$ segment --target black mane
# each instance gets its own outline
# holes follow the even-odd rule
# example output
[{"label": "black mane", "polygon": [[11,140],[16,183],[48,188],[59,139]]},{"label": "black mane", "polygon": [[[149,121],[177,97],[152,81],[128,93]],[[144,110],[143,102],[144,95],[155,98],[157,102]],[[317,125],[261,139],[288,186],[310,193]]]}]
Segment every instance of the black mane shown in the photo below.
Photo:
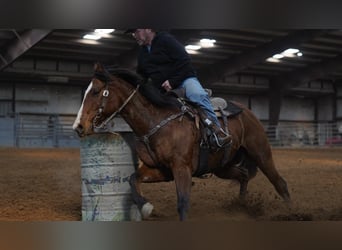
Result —
[{"label": "black mane", "polygon": [[[180,107],[181,105],[175,97],[162,93],[161,90],[156,87],[138,74],[128,69],[118,68],[107,68],[104,74],[110,74],[123,80],[136,87],[140,84],[139,92],[155,105],[161,107]],[[101,80],[96,74],[95,73],[95,77]]]},{"label": "black mane", "polygon": [[144,84],[144,80],[141,76],[134,72],[128,69],[120,68],[107,68],[108,73],[125,81],[129,83],[135,87],[138,85],[140,85]]}]

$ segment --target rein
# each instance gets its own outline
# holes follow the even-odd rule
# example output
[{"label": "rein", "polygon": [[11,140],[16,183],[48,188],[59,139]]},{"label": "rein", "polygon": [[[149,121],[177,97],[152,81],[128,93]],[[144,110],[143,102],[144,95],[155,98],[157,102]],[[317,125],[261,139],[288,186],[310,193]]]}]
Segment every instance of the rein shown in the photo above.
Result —
[{"label": "rein", "polygon": [[102,104],[99,109],[94,119],[93,120],[93,127],[96,129],[105,129],[107,124],[117,115],[121,112],[124,107],[126,106],[136,93],[138,90],[140,86],[141,85],[137,85],[137,86],[135,89],[125,101],[117,111],[116,111],[99,125],[96,125],[97,120],[100,118],[103,112],[103,111],[108,99],[107,99],[109,95],[108,84],[107,84],[102,96],[104,97],[102,101]]},{"label": "rein", "polygon": [[[105,129],[108,123],[123,110],[123,108],[127,105],[137,92],[140,86],[139,84],[120,107],[118,110],[113,113],[99,125],[96,125],[96,124],[98,120],[102,115],[106,104],[107,104],[109,93],[108,87],[108,83],[106,83],[106,88],[103,92],[102,97],[103,97],[102,102],[102,104],[99,108],[95,117],[93,120],[93,128],[96,129]],[[184,105],[180,112],[172,115],[163,120],[157,125],[151,129],[150,129],[146,135],[139,137],[136,139],[142,141],[145,145],[153,161],[158,165],[158,162],[155,154],[151,148],[150,145],[150,137],[152,136],[163,127],[169,123],[169,122],[185,115],[185,113],[190,113],[188,114],[192,115],[190,111]]]},{"label": "rein", "polygon": [[158,162],[155,154],[151,148],[150,146],[150,142],[149,138],[153,135],[160,129],[165,126],[165,125],[171,121],[176,119],[179,117],[184,116],[184,114],[188,112],[186,109],[182,109],[182,110],[180,113],[174,114],[163,120],[160,123],[150,130],[149,131],[146,135],[139,137],[136,138],[144,143],[152,159],[156,165],[157,166],[158,166]]}]

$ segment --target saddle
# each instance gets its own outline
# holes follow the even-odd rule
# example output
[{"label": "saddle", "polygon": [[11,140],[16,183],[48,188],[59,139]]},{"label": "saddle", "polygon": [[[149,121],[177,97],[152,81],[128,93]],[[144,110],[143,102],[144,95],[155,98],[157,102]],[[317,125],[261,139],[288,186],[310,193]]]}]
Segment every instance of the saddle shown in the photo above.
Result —
[{"label": "saddle", "polygon": [[[198,126],[201,130],[202,139],[200,144],[199,165],[196,171],[193,175],[199,177],[206,174],[210,172],[208,164],[208,159],[210,151],[216,151],[219,149],[217,147],[213,147],[212,136],[213,132],[204,125],[203,118],[206,117],[203,113],[202,109],[199,109],[197,104],[192,102],[186,98],[184,89],[176,89],[168,92],[168,94],[175,96],[180,102],[186,106],[189,106],[197,111],[197,113],[202,122],[201,121],[202,126]],[[225,128],[228,129],[228,118],[237,115],[243,110],[232,102],[228,101],[220,97],[211,97],[212,93],[211,89],[205,89],[208,94],[214,110],[216,116],[222,118]],[[226,150],[222,162],[223,166],[228,159],[228,154]]]},{"label": "saddle", "polygon": [[[228,101],[220,97],[212,97],[212,90],[208,89],[205,89],[209,96],[212,105],[214,110],[217,117],[231,117],[236,115],[243,111],[242,110],[242,109],[230,101]],[[168,92],[168,94],[172,95],[190,105],[196,108],[198,106],[197,105],[186,98],[185,93],[185,89],[181,88],[182,89],[175,89]]]}]

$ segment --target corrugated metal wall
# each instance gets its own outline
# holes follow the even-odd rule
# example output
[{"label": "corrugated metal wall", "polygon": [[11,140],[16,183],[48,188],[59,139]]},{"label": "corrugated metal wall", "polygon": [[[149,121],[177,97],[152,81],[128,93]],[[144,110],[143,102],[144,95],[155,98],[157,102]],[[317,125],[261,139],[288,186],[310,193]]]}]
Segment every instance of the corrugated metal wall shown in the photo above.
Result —
[{"label": "corrugated metal wall", "polygon": [[[78,140],[75,134],[71,129],[72,124],[80,106],[82,99],[82,92],[87,86],[87,82],[83,87],[79,86],[53,83],[45,84],[23,83],[2,83],[0,87],[0,145],[4,146],[33,147],[73,147],[79,145]],[[304,127],[308,123],[331,123],[335,119],[337,129],[341,126],[342,118],[342,87],[337,90],[337,99],[335,100],[330,96],[324,96],[314,99],[291,96],[293,97],[284,97],[281,108],[279,124],[289,126],[291,122],[297,125],[302,123]],[[269,118],[269,104],[267,95],[237,94],[226,95],[220,95],[227,99],[239,101],[251,109],[260,120],[267,126],[267,122]],[[242,85],[260,82],[267,85],[267,81],[253,80],[241,77],[238,84]],[[49,119],[52,117],[53,121],[53,130],[48,130]],[[341,136],[337,131],[333,136]],[[316,87],[313,83],[311,86]]]}]

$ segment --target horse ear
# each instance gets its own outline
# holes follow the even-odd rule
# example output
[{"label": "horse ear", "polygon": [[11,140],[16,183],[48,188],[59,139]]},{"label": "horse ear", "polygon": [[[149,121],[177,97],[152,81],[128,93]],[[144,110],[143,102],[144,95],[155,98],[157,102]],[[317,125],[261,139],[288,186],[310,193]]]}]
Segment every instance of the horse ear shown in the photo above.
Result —
[{"label": "horse ear", "polygon": [[104,69],[103,65],[101,63],[97,62],[94,64],[94,71],[97,72],[102,72]]}]

